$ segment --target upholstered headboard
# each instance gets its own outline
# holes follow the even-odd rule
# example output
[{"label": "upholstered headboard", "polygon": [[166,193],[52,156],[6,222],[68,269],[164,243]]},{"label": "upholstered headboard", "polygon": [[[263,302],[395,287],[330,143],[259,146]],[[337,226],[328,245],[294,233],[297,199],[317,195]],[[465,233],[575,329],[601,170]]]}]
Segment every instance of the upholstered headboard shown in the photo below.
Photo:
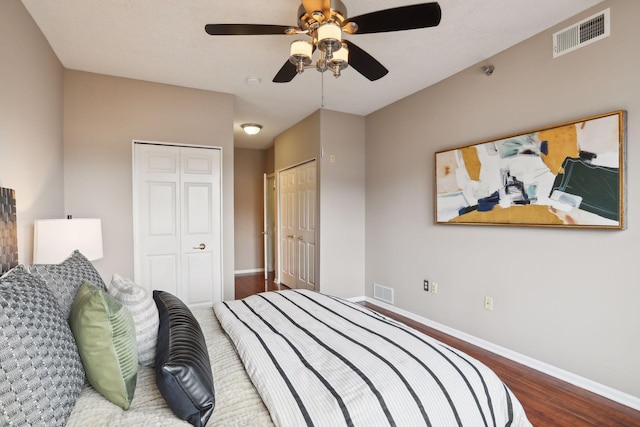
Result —
[{"label": "upholstered headboard", "polygon": [[15,190],[4,188],[0,188],[0,274],[5,272],[14,267],[18,264],[17,226]]}]

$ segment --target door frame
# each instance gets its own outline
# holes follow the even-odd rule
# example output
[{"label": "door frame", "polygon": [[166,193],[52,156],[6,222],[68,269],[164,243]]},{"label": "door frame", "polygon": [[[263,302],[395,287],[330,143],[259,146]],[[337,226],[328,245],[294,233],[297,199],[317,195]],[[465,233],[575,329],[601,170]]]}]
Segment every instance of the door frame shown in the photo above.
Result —
[{"label": "door frame", "polygon": [[[276,192],[277,188],[276,181],[276,174],[272,173],[268,174],[264,172],[263,177],[263,240],[264,262],[264,279],[268,280],[269,268],[268,270],[269,262],[272,264],[275,275],[274,282],[278,283],[277,258],[277,244],[276,240],[277,214]],[[273,222],[274,226],[272,231],[272,235],[269,238],[269,222]],[[269,197],[272,197],[272,209],[269,209]],[[269,189],[269,182],[273,180],[273,187]]]},{"label": "door frame", "polygon": [[221,285],[220,294],[223,301],[224,299],[224,207],[224,185],[223,181],[224,177],[224,151],[223,147],[214,145],[204,145],[157,141],[137,139],[132,139],[131,144],[131,156],[132,178],[131,186],[132,192],[132,211],[133,253],[134,281],[139,284],[141,271],[140,260],[136,255],[140,244],[138,235],[139,213],[136,207],[138,202],[138,195],[135,187],[136,183],[135,146],[139,144],[193,148],[208,149],[220,149],[220,246],[219,250],[220,256],[220,273]]},{"label": "door frame", "polygon": [[277,170],[275,173],[276,193],[276,208],[277,212],[276,219],[276,229],[274,238],[276,239],[276,247],[277,265],[275,282],[280,289],[281,283],[279,279],[282,266],[281,263],[282,257],[280,244],[281,216],[282,209],[280,205],[281,198],[280,195],[280,174],[287,171],[311,162],[316,162],[316,201],[315,205],[316,209],[316,234],[315,239],[317,247],[315,258],[315,280],[317,284],[315,291],[320,291],[319,271],[320,251],[320,225],[320,182],[319,178],[320,170],[320,163],[317,157],[313,157]]}]

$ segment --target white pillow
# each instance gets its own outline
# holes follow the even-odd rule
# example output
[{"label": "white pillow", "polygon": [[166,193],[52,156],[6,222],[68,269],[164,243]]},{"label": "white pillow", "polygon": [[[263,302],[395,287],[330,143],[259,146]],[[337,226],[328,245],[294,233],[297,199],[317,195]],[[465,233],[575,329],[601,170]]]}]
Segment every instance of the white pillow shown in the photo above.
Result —
[{"label": "white pillow", "polygon": [[154,366],[155,362],[157,335],[158,335],[159,316],[156,305],[151,295],[143,288],[137,285],[131,280],[114,273],[107,293],[111,295],[123,305],[128,308],[134,320],[139,363],[146,366]]}]

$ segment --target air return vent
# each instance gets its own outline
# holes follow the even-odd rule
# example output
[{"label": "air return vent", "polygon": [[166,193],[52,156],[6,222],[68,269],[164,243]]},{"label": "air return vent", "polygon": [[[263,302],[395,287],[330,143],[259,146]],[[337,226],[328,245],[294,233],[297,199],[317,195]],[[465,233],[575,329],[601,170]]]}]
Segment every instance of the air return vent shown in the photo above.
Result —
[{"label": "air return vent", "polygon": [[603,11],[562,30],[553,34],[553,57],[555,58],[607,37],[610,35],[610,8]]},{"label": "air return vent", "polygon": [[374,298],[392,304],[394,303],[394,289],[387,287],[374,283]]}]

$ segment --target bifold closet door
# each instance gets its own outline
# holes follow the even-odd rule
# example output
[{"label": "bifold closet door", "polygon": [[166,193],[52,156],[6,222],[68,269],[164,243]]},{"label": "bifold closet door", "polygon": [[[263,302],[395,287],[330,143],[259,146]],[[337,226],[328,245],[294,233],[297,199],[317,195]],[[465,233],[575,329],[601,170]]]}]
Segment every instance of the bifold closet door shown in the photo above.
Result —
[{"label": "bifold closet door", "polygon": [[150,291],[155,289],[169,291],[191,306],[206,305],[222,300],[221,224],[221,149],[143,143],[134,143],[134,228],[135,280]]},{"label": "bifold closet door", "polygon": [[316,161],[311,161],[279,173],[279,182],[280,246],[280,282],[291,288],[316,289],[317,229]]}]

